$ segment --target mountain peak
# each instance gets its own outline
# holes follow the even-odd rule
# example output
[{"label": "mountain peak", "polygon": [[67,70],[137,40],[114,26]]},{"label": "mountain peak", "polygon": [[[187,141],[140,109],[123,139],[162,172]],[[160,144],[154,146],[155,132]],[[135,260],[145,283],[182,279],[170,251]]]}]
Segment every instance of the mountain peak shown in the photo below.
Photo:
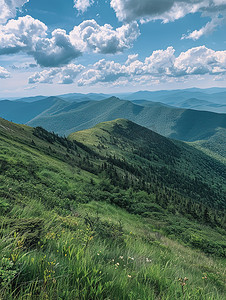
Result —
[{"label": "mountain peak", "polygon": [[118,151],[123,152],[129,149],[135,149],[139,144],[139,147],[147,150],[148,149],[155,149],[155,152],[160,154],[162,157],[166,156],[166,149],[171,152],[175,156],[179,156],[178,148],[174,142],[169,139],[158,134],[129,120],[120,118],[110,121],[100,123],[89,129],[84,130],[73,133],[69,136],[69,140],[74,140],[92,148],[93,150],[101,153],[105,155],[108,154],[113,154]]},{"label": "mountain peak", "polygon": [[121,99],[117,97],[113,96],[110,97],[103,100],[104,101],[120,101]]}]

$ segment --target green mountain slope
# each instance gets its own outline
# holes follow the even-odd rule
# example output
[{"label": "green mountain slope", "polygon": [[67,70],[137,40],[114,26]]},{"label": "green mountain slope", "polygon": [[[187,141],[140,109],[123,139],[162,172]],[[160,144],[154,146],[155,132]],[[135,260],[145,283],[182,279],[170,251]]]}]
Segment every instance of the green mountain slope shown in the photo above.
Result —
[{"label": "green mountain slope", "polygon": [[195,142],[192,143],[192,145],[212,156],[217,158],[225,163],[226,163],[226,129],[222,128],[218,128],[215,134],[207,140],[202,140]]},{"label": "green mountain slope", "polygon": [[31,120],[39,115],[41,116],[42,114],[46,112],[50,113],[68,105],[68,103],[56,97],[51,97],[43,99],[32,102],[14,101],[10,101],[6,100],[0,101],[0,117],[4,118],[11,121],[21,124],[24,124]]},{"label": "green mountain slope", "polygon": [[67,135],[75,131],[89,128],[101,122],[113,120],[117,118],[125,118],[130,120],[155,131],[162,135],[185,141],[192,141],[209,138],[215,134],[218,127],[226,128],[226,114],[220,114],[191,110],[178,109],[161,105],[143,106],[132,103],[129,101],[124,101],[114,97],[108,99],[96,102],[85,102],[84,105],[73,107],[68,111],[60,111],[52,115],[47,115],[42,117],[38,117],[34,120],[27,123],[31,126],[42,126],[48,130],[56,132],[62,135]]},{"label": "green mountain slope", "polygon": [[206,140],[215,135],[219,128],[226,128],[226,115],[192,110],[181,109],[153,102],[148,102],[144,100],[140,100],[133,103],[113,97],[99,101],[87,101],[70,103],[55,97],[50,97],[42,100],[29,103],[14,101],[0,101],[1,116],[9,120],[15,121],[19,123],[26,123],[31,126],[41,126],[50,131],[53,131],[61,135],[67,135],[75,131],[89,128],[101,122],[113,120],[117,118],[125,118],[155,131],[165,136],[181,140],[188,141]]},{"label": "green mountain slope", "polygon": [[[121,159],[135,168],[139,168],[144,178],[147,182],[153,179],[153,175],[157,176],[156,181],[163,181],[166,186],[175,188],[186,196],[190,195],[191,199],[196,199],[197,185],[200,185],[200,191],[205,189],[203,202],[214,206],[214,202],[218,199],[223,207],[225,204],[225,186],[219,195],[212,196],[208,199],[207,191],[210,185],[209,174],[212,173],[218,178],[223,186],[226,174],[223,165],[217,163],[193,148],[185,144],[178,141],[173,141],[165,138],[128,120],[120,119],[119,120],[97,124],[94,128],[74,133],[69,136],[69,140],[75,140],[89,146],[93,150],[105,157],[116,157]],[[198,178],[201,169],[202,179],[194,184],[194,177]],[[198,199],[202,199],[199,194]],[[167,172],[172,175],[166,175]],[[216,184],[212,182],[213,186]]]},{"label": "green mountain slope", "polygon": [[212,153],[218,155],[219,159],[223,159],[226,148],[224,141],[224,131],[226,127],[226,114],[222,114],[171,107],[160,103],[152,102],[145,100],[135,100],[134,103],[113,97],[99,101],[86,101],[70,103],[55,97],[49,97],[49,98],[31,103],[7,101],[0,101],[1,116],[9,120],[15,121],[19,123],[26,123],[30,126],[41,126],[50,131],[53,131],[61,135],[67,135],[73,132],[85,129],[92,127],[101,122],[113,120],[117,118],[124,118],[130,120],[155,131],[165,136],[189,142],[200,141],[208,141],[201,149],[208,150],[210,155]]},{"label": "green mountain slope", "polygon": [[225,294],[224,277],[224,259],[226,246],[223,210],[225,206],[225,165],[221,164],[186,144],[167,139],[147,129],[126,120],[118,120],[97,125],[95,128],[73,134],[69,140],[48,132],[43,129],[19,125],[0,119],[0,284],[0,298],[5,299],[118,299],[203,299],[222,300]]}]

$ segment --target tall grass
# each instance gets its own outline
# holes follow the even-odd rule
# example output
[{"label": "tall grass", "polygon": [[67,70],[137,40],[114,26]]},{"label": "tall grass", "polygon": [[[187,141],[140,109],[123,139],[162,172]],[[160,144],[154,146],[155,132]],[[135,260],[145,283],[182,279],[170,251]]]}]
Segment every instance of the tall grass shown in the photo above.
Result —
[{"label": "tall grass", "polygon": [[[0,299],[117,299],[202,299],[223,300],[225,293],[224,283],[225,275],[223,260],[210,258],[201,253],[183,246],[153,231],[149,227],[150,236],[147,237],[148,225],[144,223],[142,219],[110,205],[104,204],[100,211],[100,203],[94,202],[80,206],[76,213],[66,216],[61,216],[52,211],[40,211],[41,204],[37,203],[31,208],[26,207],[17,212],[17,223],[10,223],[6,217],[1,225],[0,260]],[[34,221],[34,217],[43,222],[41,232],[36,232],[34,228],[27,232],[22,230],[25,222]],[[183,288],[178,278],[188,278]],[[120,234],[115,234],[119,221],[122,230]],[[94,221],[92,227],[87,222],[87,216]]]}]

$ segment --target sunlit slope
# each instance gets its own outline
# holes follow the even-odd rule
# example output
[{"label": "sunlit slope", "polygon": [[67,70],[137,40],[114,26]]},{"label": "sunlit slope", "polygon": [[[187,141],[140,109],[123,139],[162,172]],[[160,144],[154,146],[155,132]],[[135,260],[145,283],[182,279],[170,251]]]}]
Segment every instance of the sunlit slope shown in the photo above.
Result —
[{"label": "sunlit slope", "polygon": [[[221,204],[225,207],[225,182],[226,170],[225,166],[190,146],[182,142],[170,140],[144,127],[138,125],[128,120],[122,119],[118,119],[113,121],[101,123],[90,129],[73,133],[69,137],[70,140],[75,140],[84,144],[99,154],[108,157],[118,158],[142,172],[147,181],[154,178],[158,181],[162,181],[169,187],[175,187],[183,194],[190,197],[194,200],[195,198],[200,199],[200,193],[197,197],[197,190],[205,192],[201,198],[203,202],[208,202],[211,206],[218,199]],[[214,194],[209,198],[210,193],[206,192],[211,186],[214,187],[218,180],[214,184],[213,174],[217,176],[224,188],[220,191],[215,190]],[[216,195],[220,192],[220,195]]]},{"label": "sunlit slope", "polygon": [[207,139],[215,134],[215,130],[219,127],[226,128],[226,114],[219,114],[215,113],[181,109],[177,108],[169,107],[159,104],[148,106],[139,105],[113,97],[102,101],[86,102],[82,105],[77,106],[77,104],[69,110],[68,109],[57,112],[54,115],[39,117],[34,120],[27,123],[32,126],[42,126],[48,130],[56,132],[62,135],[67,135],[75,131],[86,129],[92,127],[101,122],[113,120],[119,118],[123,118],[128,119],[140,125],[144,126],[157,132],[162,135],[185,141],[193,141],[203,139]]},{"label": "sunlit slope", "polygon": [[[69,139],[60,137],[43,129],[19,125],[0,119],[0,284],[0,298],[9,300],[36,299],[127,299],[134,300],[161,299],[166,300],[173,299],[222,300],[225,294],[224,277],[224,259],[226,252],[224,208],[225,166],[181,142],[175,142],[127,120],[117,120],[100,124],[92,129],[73,134]],[[189,279],[183,291],[179,279],[184,280],[185,276]]]}]

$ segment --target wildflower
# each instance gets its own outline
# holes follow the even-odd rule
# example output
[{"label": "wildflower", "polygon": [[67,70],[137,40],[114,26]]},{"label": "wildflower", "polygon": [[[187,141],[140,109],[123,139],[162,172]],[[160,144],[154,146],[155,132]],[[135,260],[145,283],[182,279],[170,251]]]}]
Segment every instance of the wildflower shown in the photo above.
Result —
[{"label": "wildflower", "polygon": [[151,262],[151,260],[147,258],[146,257],[146,261],[147,263]]},{"label": "wildflower", "polygon": [[119,256],[120,259],[123,259],[123,256]]},{"label": "wildflower", "polygon": [[131,278],[133,276],[129,275],[128,274],[128,278]]},{"label": "wildflower", "polygon": [[66,252],[65,254],[65,258],[67,256]]},{"label": "wildflower", "polygon": [[186,281],[189,279],[186,277],[182,278],[179,278],[178,280],[180,283],[182,290],[183,295],[185,293],[184,286],[186,285]]}]

